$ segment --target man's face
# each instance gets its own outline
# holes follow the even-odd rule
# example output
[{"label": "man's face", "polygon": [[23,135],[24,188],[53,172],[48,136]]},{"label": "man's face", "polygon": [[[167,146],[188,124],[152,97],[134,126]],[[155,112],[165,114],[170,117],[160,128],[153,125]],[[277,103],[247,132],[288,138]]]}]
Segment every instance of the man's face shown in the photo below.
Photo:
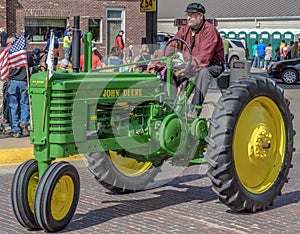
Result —
[{"label": "man's face", "polygon": [[203,20],[203,14],[199,12],[195,13],[186,13],[185,16],[186,16],[188,25],[192,28],[198,28],[202,22]]}]

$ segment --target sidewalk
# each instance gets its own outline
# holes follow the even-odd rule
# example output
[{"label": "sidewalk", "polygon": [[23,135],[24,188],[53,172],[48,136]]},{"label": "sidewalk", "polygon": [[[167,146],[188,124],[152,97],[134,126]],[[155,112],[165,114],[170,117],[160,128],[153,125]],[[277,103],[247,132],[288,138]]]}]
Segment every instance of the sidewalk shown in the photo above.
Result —
[{"label": "sidewalk", "polygon": [[[33,146],[30,142],[30,137],[15,138],[8,136],[0,135],[0,166],[4,166],[17,165],[27,160],[34,158],[33,150]],[[63,160],[67,161],[70,160],[80,160],[84,157],[80,154],[76,155],[71,156],[73,157],[64,158]]]}]

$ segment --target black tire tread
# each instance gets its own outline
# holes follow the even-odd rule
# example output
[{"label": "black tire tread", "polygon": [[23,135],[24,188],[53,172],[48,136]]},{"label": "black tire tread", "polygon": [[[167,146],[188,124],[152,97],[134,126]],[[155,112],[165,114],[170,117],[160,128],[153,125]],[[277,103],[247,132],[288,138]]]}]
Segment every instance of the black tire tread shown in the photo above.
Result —
[{"label": "black tire tread", "polygon": [[[268,205],[272,205],[275,199],[281,192],[283,186],[286,181],[289,170],[291,164],[293,140],[294,132],[292,122],[293,117],[289,110],[289,101],[283,95],[283,90],[278,88],[275,82],[268,79],[251,77],[245,77],[235,82],[228,88],[227,92],[223,92],[217,104],[210,122],[209,131],[206,140],[208,144],[208,148],[206,156],[209,168],[207,173],[212,183],[212,189],[217,193],[220,201],[235,211],[250,211],[255,212],[258,210],[264,210]],[[280,107],[282,112],[287,132],[287,138],[286,151],[280,174],[271,188],[262,194],[258,194],[254,195],[249,193],[241,184],[236,174],[233,159],[231,145],[234,132],[234,128],[240,112],[244,105],[241,99],[246,97],[250,99],[260,95],[262,91],[272,92],[274,99],[270,96]],[[219,142],[222,138],[224,142]]]},{"label": "black tire tread", "polygon": [[160,170],[160,166],[157,167],[153,166],[146,172],[139,176],[135,177],[128,177],[116,169],[111,160],[109,156],[106,152],[95,152],[93,153],[84,154],[88,162],[88,168],[93,174],[98,182],[105,188],[109,190],[114,193],[119,194],[129,193],[143,190],[152,182]]}]

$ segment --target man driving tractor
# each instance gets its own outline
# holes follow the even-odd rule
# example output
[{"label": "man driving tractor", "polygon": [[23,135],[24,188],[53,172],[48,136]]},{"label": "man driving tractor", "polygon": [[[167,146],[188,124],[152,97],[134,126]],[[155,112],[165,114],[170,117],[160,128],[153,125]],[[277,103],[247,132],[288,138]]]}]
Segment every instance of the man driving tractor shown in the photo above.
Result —
[{"label": "man driving tractor", "polygon": [[[193,113],[195,106],[203,105],[202,104],[212,78],[216,78],[225,70],[224,65],[224,51],[221,37],[218,31],[212,24],[205,20],[205,7],[201,4],[196,2],[188,4],[185,11],[185,15],[187,19],[187,24],[178,31],[174,37],[182,39],[187,42],[191,49],[193,58],[191,66],[176,71],[175,75],[178,80],[192,75],[196,75],[194,96],[192,102],[192,106],[191,110]],[[188,49],[185,45],[181,47],[183,53],[188,53]],[[197,115],[199,116],[201,110],[197,110]]]}]

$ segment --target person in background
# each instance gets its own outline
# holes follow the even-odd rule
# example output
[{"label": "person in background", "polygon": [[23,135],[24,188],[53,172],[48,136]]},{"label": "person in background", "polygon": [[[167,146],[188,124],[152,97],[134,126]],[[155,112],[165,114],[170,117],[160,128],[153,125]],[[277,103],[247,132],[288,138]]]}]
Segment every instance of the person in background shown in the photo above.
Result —
[{"label": "person in background", "polygon": [[64,37],[63,44],[64,51],[65,55],[64,53],[64,58],[68,60],[69,62],[70,57],[69,59],[70,53],[71,39],[72,33],[70,32],[68,32],[67,36]]},{"label": "person in background", "polygon": [[[93,49],[92,47],[92,69],[94,69],[101,68],[102,66],[102,64],[100,60],[99,56],[96,55],[95,52],[97,49],[95,46]],[[80,63],[81,71],[84,71],[84,55],[83,53],[80,57]]]},{"label": "person in background", "polygon": [[0,30],[0,49],[6,46],[7,45],[7,41],[8,35],[3,27],[1,27]]},{"label": "person in background", "polygon": [[60,65],[60,69],[62,70],[66,70],[68,67],[69,61],[67,59],[63,59],[59,61],[58,64]]},{"label": "person in background", "polygon": [[299,57],[298,54],[299,48],[299,44],[297,40],[296,40],[293,45],[292,49],[291,50],[291,58],[294,59],[298,58]]},{"label": "person in background", "polygon": [[120,58],[123,59],[123,50],[125,46],[124,40],[123,39],[124,31],[122,30],[121,29],[115,39],[115,46],[118,46],[120,48],[121,52]]},{"label": "person in background", "polygon": [[258,64],[258,68],[264,68],[264,64],[265,66],[264,61],[265,53],[266,45],[264,44],[262,39],[261,38],[257,46],[257,50]]},{"label": "person in background", "polygon": [[[120,57],[122,53],[121,48],[117,46],[113,46],[110,51],[110,54],[108,58],[106,60],[105,58],[104,64],[107,66],[115,66],[123,64],[123,61],[121,57],[120,59]],[[113,71],[118,72],[121,70],[119,68],[115,68],[114,70],[113,68]]]},{"label": "person in background", "polygon": [[68,25],[64,31],[63,35],[64,37],[68,35],[69,32],[72,32],[72,27]]},{"label": "person in background", "polygon": [[10,116],[10,124],[12,131],[12,137],[17,138],[21,137],[21,135],[25,136],[29,136],[29,132],[28,128],[30,121],[30,116],[29,99],[27,89],[27,77],[26,68],[25,66],[17,68],[10,71],[9,81],[10,83],[7,92],[8,104]]},{"label": "person in background", "polygon": [[275,55],[276,61],[280,61],[281,57],[280,59],[281,56],[280,55],[280,43],[275,49]]},{"label": "person in background", "polygon": [[272,48],[271,43],[268,43],[268,44],[265,50],[265,64],[264,69],[266,69],[267,70],[271,64],[272,60]]},{"label": "person in background", "polygon": [[291,59],[292,58],[291,53],[292,48],[294,44],[294,41],[290,41],[290,45],[289,43],[287,50],[288,50],[286,57],[286,59]]},{"label": "person in background", "polygon": [[225,70],[228,70],[229,68],[228,62],[229,52],[229,44],[228,39],[227,41],[224,35],[222,37],[222,41],[224,49],[224,54],[225,66]]},{"label": "person in background", "polygon": [[[139,54],[135,57],[133,62],[139,62],[147,60],[150,60],[151,58],[151,54],[149,52],[149,48],[147,44],[142,44],[141,49]],[[134,65],[133,68],[134,70],[138,68],[138,69],[142,71],[146,71],[147,69],[148,64],[146,63],[144,64]]]},{"label": "person in background", "polygon": [[247,44],[244,37],[242,37],[241,42],[243,45],[245,52],[245,53],[244,57],[247,58]]},{"label": "person in background", "polygon": [[282,58],[280,59],[285,60],[287,59],[288,51],[288,45],[289,44],[285,43],[283,48],[282,49],[282,55],[281,53]]},{"label": "person in background", "polygon": [[128,61],[126,62],[131,63],[133,59],[133,46],[131,45],[129,45],[128,50]]},{"label": "person in background", "polygon": [[280,47],[280,60],[284,60],[285,58],[285,56],[283,52],[284,49],[286,44],[284,38],[281,42]]},{"label": "person in background", "polygon": [[257,39],[252,47],[252,61],[251,66],[254,68],[258,67],[258,61],[257,48],[258,42]]},{"label": "person in background", "polygon": [[54,69],[55,71],[58,63],[59,53],[59,44],[54,44]]}]

